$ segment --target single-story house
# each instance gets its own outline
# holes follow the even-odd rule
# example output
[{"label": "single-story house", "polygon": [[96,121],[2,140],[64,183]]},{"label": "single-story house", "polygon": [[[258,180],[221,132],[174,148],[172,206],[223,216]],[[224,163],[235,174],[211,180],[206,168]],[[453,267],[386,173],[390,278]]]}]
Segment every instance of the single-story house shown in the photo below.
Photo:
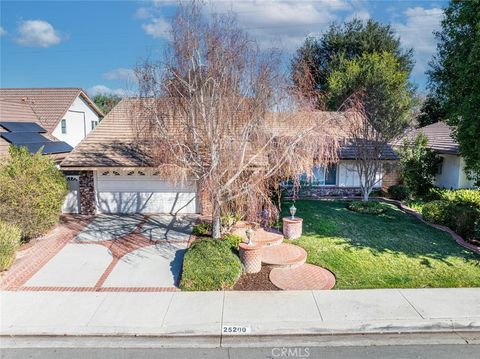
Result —
[{"label": "single-story house", "polygon": [[[4,103],[15,103],[22,104],[31,108],[38,118],[41,126],[47,131],[47,134],[74,147],[96,126],[104,115],[103,113],[81,88],[0,88],[0,100]],[[7,117],[4,121],[10,121]]]},{"label": "single-story house", "polygon": [[465,164],[464,160],[460,154],[460,147],[452,135],[453,129],[444,122],[438,122],[427,126],[413,130],[406,135],[406,140],[416,138],[420,133],[426,136],[428,140],[428,147],[438,153],[442,159],[442,163],[439,167],[435,180],[435,185],[442,188],[452,189],[469,188],[474,188],[474,181],[467,178],[465,171]]},{"label": "single-story house", "polygon": [[[176,184],[161,178],[146,150],[139,149],[135,127],[138,126],[138,120],[133,118],[137,115],[133,109],[135,99],[123,99],[100,123],[61,163],[61,169],[71,175],[77,175],[79,179],[77,190],[70,193],[71,204],[67,210],[84,214],[105,213],[202,213],[206,214],[209,208],[209,198],[193,181]],[[342,146],[339,155],[340,161],[327,169],[315,168],[314,173],[312,190],[319,194],[349,194],[358,192],[359,179],[354,166],[354,152],[347,144]],[[383,155],[386,162],[396,161],[397,157],[389,145]],[[379,188],[397,179],[384,177],[379,173]]]}]

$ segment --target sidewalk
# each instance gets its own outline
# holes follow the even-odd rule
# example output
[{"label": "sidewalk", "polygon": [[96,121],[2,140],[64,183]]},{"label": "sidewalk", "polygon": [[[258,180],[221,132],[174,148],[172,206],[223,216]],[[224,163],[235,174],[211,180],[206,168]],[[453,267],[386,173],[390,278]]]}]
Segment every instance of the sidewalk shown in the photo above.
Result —
[{"label": "sidewalk", "polygon": [[[226,337],[242,335],[261,336],[390,333],[480,331],[480,288],[460,288],[456,289],[406,289],[258,292],[123,292],[119,293],[103,292],[33,292],[7,291],[1,292],[1,321],[0,334],[4,336],[123,336],[196,337],[209,338],[213,341]],[[239,327],[243,334],[232,333],[228,326]]]}]

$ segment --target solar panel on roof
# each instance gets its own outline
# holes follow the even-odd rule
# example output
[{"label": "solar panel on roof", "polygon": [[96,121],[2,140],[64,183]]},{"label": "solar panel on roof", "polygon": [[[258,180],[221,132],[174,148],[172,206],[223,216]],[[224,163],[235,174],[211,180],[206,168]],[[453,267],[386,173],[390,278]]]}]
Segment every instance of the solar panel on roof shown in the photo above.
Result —
[{"label": "solar panel on roof", "polygon": [[61,141],[56,142],[36,143],[30,143],[22,145],[23,146],[27,147],[30,153],[36,153],[43,145],[42,153],[45,154],[66,153],[71,151],[73,148],[65,142]]},{"label": "solar panel on roof", "polygon": [[42,127],[36,123],[34,122],[18,122],[0,121],[0,126],[13,133],[26,132],[46,133],[47,131]]},{"label": "solar panel on roof", "polygon": [[9,142],[15,145],[19,145],[28,143],[51,142],[51,141],[40,134],[35,132],[1,132],[0,136],[5,139]]}]

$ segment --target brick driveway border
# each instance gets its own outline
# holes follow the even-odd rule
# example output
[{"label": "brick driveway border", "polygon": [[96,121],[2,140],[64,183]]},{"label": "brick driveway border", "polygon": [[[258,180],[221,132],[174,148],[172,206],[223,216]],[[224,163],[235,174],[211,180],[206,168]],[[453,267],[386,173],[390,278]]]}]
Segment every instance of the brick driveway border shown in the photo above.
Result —
[{"label": "brick driveway border", "polygon": [[23,250],[18,252],[17,259],[9,270],[3,273],[1,278],[0,289],[5,290],[14,290],[20,287],[27,281],[63,248],[69,242],[80,232],[94,216],[74,215],[62,215],[58,224],[50,232],[38,239],[35,239],[33,244]]},{"label": "brick driveway border", "polygon": [[[114,241],[101,241],[96,243],[104,246],[112,251],[113,261],[94,287],[54,286],[49,287],[43,286],[23,286],[31,278],[70,242],[73,242],[78,233],[84,229],[96,216],[74,215],[62,215],[58,224],[49,232],[40,238],[32,240],[33,243],[17,253],[17,258],[11,268],[2,274],[0,280],[0,290],[20,291],[61,291],[84,292],[163,292],[180,291],[175,287],[105,287],[101,286],[121,257],[132,250],[144,247],[153,243],[141,234],[141,229],[147,218],[146,216],[133,232]],[[188,241],[179,241],[177,242],[187,242],[187,249],[196,238],[191,234]],[[84,246],[91,243],[83,242]]]}]

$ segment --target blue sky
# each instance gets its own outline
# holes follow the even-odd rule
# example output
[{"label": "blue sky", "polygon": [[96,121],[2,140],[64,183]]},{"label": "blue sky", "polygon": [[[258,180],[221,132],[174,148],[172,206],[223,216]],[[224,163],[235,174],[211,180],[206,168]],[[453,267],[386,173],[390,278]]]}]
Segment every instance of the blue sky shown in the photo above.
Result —
[{"label": "blue sky", "polygon": [[[175,1],[0,1],[0,87],[82,87],[92,95],[101,92],[123,93],[134,88],[131,69],[143,58],[160,56],[168,40],[169,23],[175,11]],[[310,1],[210,1],[207,7],[210,11],[225,11],[232,10],[237,13],[240,24],[265,48],[274,46],[283,49],[286,60],[302,42],[306,35],[322,33],[333,20],[339,22],[356,17],[363,19],[372,18],[392,25],[401,39],[403,46],[414,49],[417,63],[412,75],[412,80],[422,91],[426,82],[425,71],[428,67],[428,62],[435,51],[436,41],[431,32],[438,30],[443,8],[447,5],[447,1],[330,0]]]}]

